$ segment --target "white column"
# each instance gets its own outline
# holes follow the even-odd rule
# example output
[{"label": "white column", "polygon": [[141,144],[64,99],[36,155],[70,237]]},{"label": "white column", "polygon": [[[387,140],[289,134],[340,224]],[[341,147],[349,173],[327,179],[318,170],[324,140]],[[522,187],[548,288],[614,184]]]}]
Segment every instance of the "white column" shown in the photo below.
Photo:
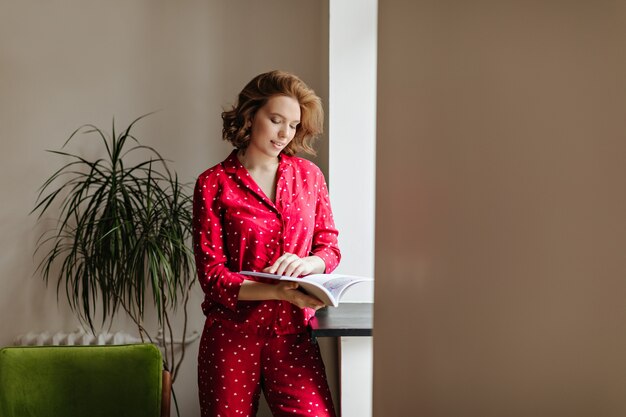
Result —
[{"label": "white column", "polygon": [[341,417],[372,417],[372,375],[373,353],[373,345],[371,337],[342,337],[340,341],[340,368],[341,382],[340,387],[341,407]]},{"label": "white column", "polygon": [[[328,108],[329,132],[329,184],[334,216],[340,235],[342,258],[338,271],[355,275],[374,276],[374,239],[376,116],[376,60],[377,0],[330,0],[329,7],[329,102]],[[352,301],[372,301],[372,292],[364,291],[355,296],[365,286],[349,290]]]},{"label": "white column", "polygon": [[[337,272],[374,277],[375,174],[377,29],[377,0],[329,0],[329,93],[328,116],[329,158],[329,185],[335,220],[340,233],[339,239],[342,252],[342,260]],[[370,417],[372,413],[372,340],[368,337],[348,337],[340,340],[340,369],[341,417]],[[345,299],[349,302],[373,302],[373,285],[358,285],[349,291]]]}]

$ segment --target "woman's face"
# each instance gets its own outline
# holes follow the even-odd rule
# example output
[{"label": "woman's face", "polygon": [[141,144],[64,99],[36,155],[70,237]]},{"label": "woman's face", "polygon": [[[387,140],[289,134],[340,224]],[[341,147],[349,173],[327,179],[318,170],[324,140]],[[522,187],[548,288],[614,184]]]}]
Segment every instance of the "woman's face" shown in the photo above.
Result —
[{"label": "woman's face", "polygon": [[250,139],[248,150],[257,153],[272,157],[277,157],[280,153],[290,142],[294,138],[297,126],[300,122],[301,111],[298,101],[292,97],[277,95],[269,98],[265,105],[258,110],[252,120]]}]

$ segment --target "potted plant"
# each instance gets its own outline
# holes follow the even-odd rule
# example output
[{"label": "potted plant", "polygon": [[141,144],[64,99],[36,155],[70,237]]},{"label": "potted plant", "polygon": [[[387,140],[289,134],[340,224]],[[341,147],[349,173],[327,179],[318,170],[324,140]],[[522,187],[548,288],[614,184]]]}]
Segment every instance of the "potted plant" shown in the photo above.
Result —
[{"label": "potted plant", "polygon": [[[40,188],[34,212],[39,212],[39,221],[45,213],[59,219],[55,227],[43,233],[36,247],[36,253],[44,253],[38,268],[47,284],[53,276],[57,281],[57,296],[63,289],[70,306],[84,326],[93,332],[95,317],[102,315],[100,326],[111,321],[121,308],[136,324],[140,337],[155,341],[164,349],[165,366],[170,370],[174,382],[185,353],[183,342],[180,354],[175,355],[172,316],[179,306],[183,307],[184,323],[180,335],[184,341],[187,334],[187,306],[191,288],[195,281],[193,254],[188,245],[191,229],[191,197],[187,192],[188,188],[179,182],[178,176],[170,170],[166,161],[154,148],[143,145],[132,135],[131,130],[145,115],[135,120],[123,131],[116,133],[114,121],[111,135],[92,125],[84,125],[72,133],[60,150],[49,151],[69,161],[48,178]],[[88,159],[65,149],[80,138],[99,145],[100,158]],[[153,339],[144,326],[147,302],[154,305],[158,323],[158,335]]]}]

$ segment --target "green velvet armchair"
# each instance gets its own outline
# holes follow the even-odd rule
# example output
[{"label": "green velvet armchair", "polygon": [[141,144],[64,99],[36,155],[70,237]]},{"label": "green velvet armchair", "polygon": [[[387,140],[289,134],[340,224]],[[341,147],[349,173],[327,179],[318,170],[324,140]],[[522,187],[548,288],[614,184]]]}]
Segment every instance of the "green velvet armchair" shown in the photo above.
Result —
[{"label": "green velvet armchair", "polygon": [[162,357],[158,348],[150,344],[130,345],[6,347],[0,350],[0,417],[150,417],[169,416],[171,383],[167,372],[163,371]]}]

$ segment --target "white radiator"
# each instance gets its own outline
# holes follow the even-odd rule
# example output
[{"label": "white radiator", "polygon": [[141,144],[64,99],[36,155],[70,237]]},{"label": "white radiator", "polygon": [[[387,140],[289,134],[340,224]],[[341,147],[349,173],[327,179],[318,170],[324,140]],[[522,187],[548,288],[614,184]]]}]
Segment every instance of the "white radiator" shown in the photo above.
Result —
[{"label": "white radiator", "polygon": [[[95,335],[79,327],[75,332],[69,333],[59,332],[52,334],[48,332],[30,332],[26,334],[18,336],[14,341],[14,346],[32,346],[55,345],[116,345],[125,344],[142,343],[141,339],[127,333],[121,332],[117,332],[113,333],[105,332]],[[189,344],[199,338],[200,334],[198,331],[194,331],[184,340],[174,340],[174,345]],[[156,338],[152,338],[158,346],[162,346],[162,335],[160,331]],[[142,342],[150,342],[147,339]],[[171,343],[167,339],[165,343]]]},{"label": "white radiator", "polygon": [[75,332],[69,333],[58,332],[53,334],[46,332],[37,333],[33,332],[18,336],[14,341],[14,345],[19,346],[65,345],[115,345],[124,344],[141,343],[141,339],[126,333],[120,332],[110,333],[106,332],[95,335],[85,331],[79,327]]}]

